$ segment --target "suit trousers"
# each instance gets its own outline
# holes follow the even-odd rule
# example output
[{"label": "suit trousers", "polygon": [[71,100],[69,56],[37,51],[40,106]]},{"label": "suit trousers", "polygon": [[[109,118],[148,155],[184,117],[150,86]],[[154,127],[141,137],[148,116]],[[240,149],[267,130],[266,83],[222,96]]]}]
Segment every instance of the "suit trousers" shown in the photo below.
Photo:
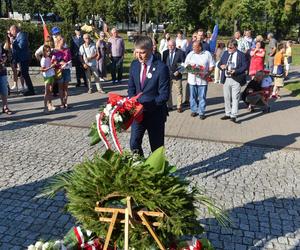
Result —
[{"label": "suit trousers", "polygon": [[130,145],[131,151],[139,153],[141,155],[143,155],[142,142],[145,132],[147,129],[151,150],[153,152],[158,148],[164,145],[165,123],[166,119],[161,116],[163,115],[156,115],[155,113],[151,112],[144,112],[144,117],[141,123],[137,123],[135,120],[132,124],[131,129]]},{"label": "suit trousers", "polygon": [[236,118],[238,114],[238,108],[241,90],[241,86],[239,82],[236,81],[231,78],[226,78],[223,88],[224,97],[225,107],[225,112],[226,116],[230,116],[232,118]]},{"label": "suit trousers", "polygon": [[176,92],[177,104],[176,102],[177,109],[180,108],[181,108],[182,104],[183,94],[182,81],[181,79],[179,80],[171,80],[170,83],[170,96],[168,102],[168,106],[170,109],[173,105],[172,96],[173,89],[174,87]]},{"label": "suit trousers", "polygon": [[75,61],[74,59],[74,62],[76,73],[77,84],[80,85],[81,81],[81,77],[83,80],[85,85],[86,83],[87,85],[87,80],[86,78],[85,71],[82,64],[79,60],[80,59],[76,59]]},{"label": "suit trousers", "polygon": [[34,89],[33,86],[29,73],[29,62],[27,61],[21,61],[20,64],[20,68],[22,77],[23,77],[26,84],[28,88],[28,91],[32,93],[34,93]]},{"label": "suit trousers", "polygon": [[[111,68],[112,81],[115,82],[117,79],[120,82],[122,79],[123,67],[123,62],[122,57],[112,57]],[[115,75],[118,73],[118,76]]]}]

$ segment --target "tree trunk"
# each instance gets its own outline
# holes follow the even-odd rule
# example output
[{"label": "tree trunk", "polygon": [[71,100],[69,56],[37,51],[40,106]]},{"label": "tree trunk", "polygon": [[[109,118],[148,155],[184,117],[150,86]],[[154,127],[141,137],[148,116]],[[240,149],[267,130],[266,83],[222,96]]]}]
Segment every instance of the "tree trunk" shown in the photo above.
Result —
[{"label": "tree trunk", "polygon": [[142,9],[140,5],[138,16],[138,33],[141,34],[142,32]]}]

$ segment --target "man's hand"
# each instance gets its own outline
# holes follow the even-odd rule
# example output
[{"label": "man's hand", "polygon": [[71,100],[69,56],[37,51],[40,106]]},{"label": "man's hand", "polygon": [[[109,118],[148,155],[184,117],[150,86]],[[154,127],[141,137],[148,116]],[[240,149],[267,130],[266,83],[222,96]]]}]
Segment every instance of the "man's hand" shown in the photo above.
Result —
[{"label": "man's hand", "polygon": [[177,71],[176,70],[173,74],[175,77],[179,75],[179,72]]},{"label": "man's hand", "polygon": [[220,69],[225,70],[226,69],[226,65],[224,64],[219,66],[222,68]]}]

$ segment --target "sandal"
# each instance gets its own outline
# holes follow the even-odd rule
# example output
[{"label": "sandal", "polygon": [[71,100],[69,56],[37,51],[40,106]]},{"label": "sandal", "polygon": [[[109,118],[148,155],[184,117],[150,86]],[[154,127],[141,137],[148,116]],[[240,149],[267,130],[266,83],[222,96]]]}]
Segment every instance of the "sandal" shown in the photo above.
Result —
[{"label": "sandal", "polygon": [[8,114],[6,115],[11,115],[12,113],[11,109],[10,111],[8,107],[4,107],[6,108],[3,108],[2,112]]}]

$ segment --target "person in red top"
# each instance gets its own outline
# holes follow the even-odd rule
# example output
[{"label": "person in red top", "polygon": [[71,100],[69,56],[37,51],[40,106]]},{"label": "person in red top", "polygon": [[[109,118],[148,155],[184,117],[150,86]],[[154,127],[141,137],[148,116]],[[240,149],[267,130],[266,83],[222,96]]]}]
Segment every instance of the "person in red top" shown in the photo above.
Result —
[{"label": "person in red top", "polygon": [[263,41],[257,41],[256,43],[256,47],[252,49],[251,48],[250,55],[251,57],[249,71],[249,75],[253,78],[255,75],[257,71],[259,71],[264,70],[264,66],[265,50],[265,46]]}]

